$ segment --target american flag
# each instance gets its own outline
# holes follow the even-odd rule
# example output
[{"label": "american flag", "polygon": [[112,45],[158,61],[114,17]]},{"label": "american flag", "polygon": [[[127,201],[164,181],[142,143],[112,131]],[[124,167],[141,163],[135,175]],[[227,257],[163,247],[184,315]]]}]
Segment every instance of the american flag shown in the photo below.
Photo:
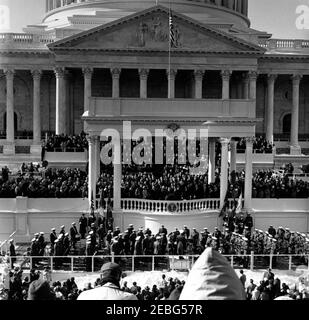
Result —
[{"label": "american flag", "polygon": [[175,48],[177,46],[176,44],[175,31],[173,22],[173,18],[170,12],[169,19],[169,36],[170,46],[171,48]]}]

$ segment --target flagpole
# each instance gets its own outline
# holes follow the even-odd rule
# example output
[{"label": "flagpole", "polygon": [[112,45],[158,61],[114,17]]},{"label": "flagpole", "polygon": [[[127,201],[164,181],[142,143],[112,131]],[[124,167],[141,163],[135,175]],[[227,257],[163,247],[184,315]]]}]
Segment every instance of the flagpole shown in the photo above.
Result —
[{"label": "flagpole", "polygon": [[171,94],[170,96],[171,91],[170,93],[171,88],[170,83],[171,64],[171,41],[170,26],[171,10],[171,1],[169,0],[169,18],[168,22],[169,38],[169,49],[168,66],[168,98],[170,98]]}]

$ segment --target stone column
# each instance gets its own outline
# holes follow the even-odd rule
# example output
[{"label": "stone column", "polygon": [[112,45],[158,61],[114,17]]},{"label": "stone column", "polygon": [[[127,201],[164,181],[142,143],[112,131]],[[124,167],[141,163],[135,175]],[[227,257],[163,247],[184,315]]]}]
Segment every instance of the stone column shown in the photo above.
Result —
[{"label": "stone column", "polygon": [[194,71],[195,87],[195,99],[202,99],[202,89],[203,79],[205,71],[203,70],[196,70]]},{"label": "stone column", "polygon": [[15,153],[15,147],[14,145],[15,141],[14,114],[14,80],[15,70],[13,69],[6,69],[5,68],[4,73],[6,77],[6,134],[7,150],[5,150],[9,153]]},{"label": "stone column", "polygon": [[268,141],[273,143],[273,137],[274,131],[273,133],[274,119],[274,88],[277,75],[273,74],[269,74],[267,77],[267,103],[266,132],[266,138]]},{"label": "stone column", "polygon": [[243,0],[242,3],[242,12],[244,15],[248,15],[248,0]]},{"label": "stone column", "polygon": [[111,69],[112,79],[112,97],[115,98],[119,98],[120,96],[120,85],[119,81],[120,79],[121,69],[116,68],[112,68],[114,69]]},{"label": "stone column", "polygon": [[251,211],[252,207],[252,160],[253,154],[252,156],[254,138],[247,138],[246,141],[245,165],[245,172],[244,201],[244,207],[247,211]]},{"label": "stone column", "polygon": [[149,73],[149,70],[147,69],[139,69],[140,85],[140,98],[145,99],[147,98],[147,81]]},{"label": "stone column", "polygon": [[237,76],[237,82],[238,80],[237,87],[236,98],[239,99],[243,99],[243,89],[242,78],[240,77],[238,78]]},{"label": "stone column", "polygon": [[114,173],[113,180],[113,205],[114,211],[121,211],[121,188],[122,172],[121,151],[121,142],[119,138],[113,137],[113,141],[112,139],[114,149],[113,150],[114,155],[113,162]]},{"label": "stone column", "polygon": [[173,69],[169,70],[167,70],[168,84],[168,98],[170,99],[174,99],[175,97],[175,80],[177,72],[177,70]]},{"label": "stone column", "polygon": [[297,155],[301,154],[301,149],[299,145],[298,137],[299,127],[299,92],[300,82],[302,78],[302,75],[296,74],[292,76],[293,90],[293,100],[292,107],[291,128],[291,136],[290,140],[291,144],[290,149],[290,154],[293,155]]},{"label": "stone column", "polygon": [[31,154],[40,154],[41,152],[41,122],[40,101],[40,97],[41,93],[40,91],[41,79],[42,71],[40,70],[32,70],[31,73],[32,73],[33,81],[33,143],[31,147]]},{"label": "stone column", "polygon": [[[84,77],[84,112],[90,110],[90,98],[92,94],[92,84],[93,68],[87,67],[86,67],[82,69],[82,70]],[[86,126],[85,122],[83,123],[84,131],[86,131]]]},{"label": "stone column", "polygon": [[95,202],[95,189],[94,187],[96,183],[95,174],[95,137],[93,136],[89,136],[88,139],[88,157],[89,155],[88,162],[88,194],[89,208],[91,208],[91,203],[93,199]]},{"label": "stone column", "polygon": [[74,120],[70,118],[70,112],[69,108],[70,102],[70,94],[69,90],[71,77],[71,73],[67,70],[65,70],[64,79],[64,99],[63,106],[64,104],[63,116],[65,117],[64,134],[68,134],[72,121],[74,121]]},{"label": "stone column", "polygon": [[208,178],[208,183],[214,183],[215,179],[216,162],[215,164],[216,153],[215,151],[216,141],[214,140],[210,140],[209,143],[209,161]]},{"label": "stone column", "polygon": [[237,149],[237,142],[235,140],[231,140],[230,146],[231,148],[230,166],[230,175],[234,170],[236,173],[236,165]]},{"label": "stone column", "polygon": [[234,0],[229,0],[227,1],[228,5],[228,8],[232,10],[233,10],[234,6]]},{"label": "stone column", "polygon": [[249,98],[253,100],[256,100],[256,85],[258,74],[256,71],[251,71],[248,73],[249,81]]},{"label": "stone column", "polygon": [[96,182],[100,175],[100,162],[101,164],[100,157],[100,138],[101,137],[97,136],[95,138],[95,174]]},{"label": "stone column", "polygon": [[221,165],[220,184],[220,208],[222,209],[226,195],[228,186],[228,151],[229,139],[225,138],[221,138],[220,140],[221,146]]},{"label": "stone column", "polygon": [[66,93],[65,82],[65,69],[63,68],[57,67],[59,68],[55,68],[56,84],[56,124],[55,129],[57,135],[62,134],[66,132],[66,110],[65,103],[66,99],[65,97]]},{"label": "stone column", "polygon": [[225,100],[229,100],[230,98],[230,77],[232,72],[229,70],[224,70],[221,72],[222,80],[222,99]]},{"label": "stone column", "polygon": [[245,99],[249,99],[249,75],[248,73],[243,75],[243,94],[244,92],[243,98]]},{"label": "stone column", "polygon": [[93,68],[87,67],[82,69],[84,77],[84,111],[88,111],[90,107],[89,105],[90,103],[89,97],[90,98],[92,94],[92,88],[91,86],[92,82]]}]

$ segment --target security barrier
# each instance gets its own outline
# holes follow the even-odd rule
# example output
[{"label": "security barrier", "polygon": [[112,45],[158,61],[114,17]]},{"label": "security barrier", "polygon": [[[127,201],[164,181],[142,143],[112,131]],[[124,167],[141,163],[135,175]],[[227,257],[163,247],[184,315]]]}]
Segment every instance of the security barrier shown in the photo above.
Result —
[{"label": "security barrier", "polygon": [[[113,262],[117,263],[121,266],[123,271],[168,271],[172,270],[183,271],[189,271],[199,257],[198,255],[185,255],[181,256],[175,255],[125,255],[121,256],[107,255],[96,255],[92,256],[63,256],[59,257],[53,256],[40,256],[36,257],[32,256],[0,257],[0,262],[7,258],[11,266],[19,266],[24,270],[37,269],[42,271],[45,267],[49,267],[51,271],[90,272],[99,272],[103,264],[109,262]],[[255,254],[254,253],[243,255],[224,255],[234,269],[245,269],[256,270],[268,268],[282,270],[294,270],[301,268],[309,270],[309,254],[297,255],[283,255],[279,254],[269,255]]]}]

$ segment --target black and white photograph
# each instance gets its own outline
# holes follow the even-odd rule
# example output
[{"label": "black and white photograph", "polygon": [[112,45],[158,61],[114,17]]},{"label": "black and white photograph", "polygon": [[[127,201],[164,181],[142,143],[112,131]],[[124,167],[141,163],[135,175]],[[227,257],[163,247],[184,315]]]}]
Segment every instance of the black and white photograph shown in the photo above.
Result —
[{"label": "black and white photograph", "polygon": [[0,300],[17,303],[27,300],[48,301],[73,301],[77,307],[83,301],[100,301],[105,305],[102,316],[145,319],[149,317],[188,316],[210,320],[211,301],[221,301],[225,313],[224,301],[243,301],[259,311],[259,301],[290,300],[291,307],[309,298],[309,0],[0,0]]}]

